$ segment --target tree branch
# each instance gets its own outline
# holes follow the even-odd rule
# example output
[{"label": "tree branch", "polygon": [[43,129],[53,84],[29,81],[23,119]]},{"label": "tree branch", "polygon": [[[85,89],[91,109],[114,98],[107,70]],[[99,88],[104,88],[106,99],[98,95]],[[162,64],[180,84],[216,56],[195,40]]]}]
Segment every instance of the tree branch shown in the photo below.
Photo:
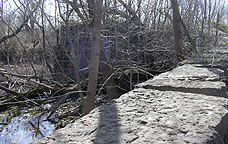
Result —
[{"label": "tree branch", "polygon": [[[27,18],[23,23],[23,24],[20,25],[13,33],[14,34],[8,35],[7,35],[1,38],[0,40],[0,44],[5,41],[8,40],[8,39],[13,37],[17,35],[27,23],[30,18],[34,12],[35,12],[39,5],[41,1],[42,0],[39,0],[38,4],[36,6],[31,12]],[[2,21],[9,27],[9,25],[4,21],[2,17],[1,16]]]},{"label": "tree branch", "polygon": [[139,18],[136,14],[136,12],[135,12],[130,8],[132,7],[130,7],[121,0],[117,0],[131,13],[129,14],[132,14],[134,21],[136,25],[142,25],[142,24]]}]

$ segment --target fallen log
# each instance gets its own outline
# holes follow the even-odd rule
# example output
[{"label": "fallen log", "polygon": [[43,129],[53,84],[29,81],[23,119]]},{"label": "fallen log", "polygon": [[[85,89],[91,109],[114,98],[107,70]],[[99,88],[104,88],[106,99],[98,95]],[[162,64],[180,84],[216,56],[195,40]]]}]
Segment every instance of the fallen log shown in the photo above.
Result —
[{"label": "fallen log", "polygon": [[[28,98],[29,100],[31,99],[38,98],[38,96],[42,94],[46,94],[47,98],[51,97],[52,98],[57,97],[55,96],[65,95],[66,93],[78,91],[76,89],[76,85],[72,84],[68,85],[69,84],[63,84],[63,89],[61,86],[61,88],[57,85],[53,85],[49,86],[44,84],[40,84],[43,86],[29,90],[26,92],[19,92],[5,87],[1,85],[0,84],[0,89],[11,95],[14,95],[14,97],[7,98],[3,101],[0,102],[0,107],[4,106],[17,105],[24,102],[28,102]],[[33,103],[34,105],[34,102]]]}]

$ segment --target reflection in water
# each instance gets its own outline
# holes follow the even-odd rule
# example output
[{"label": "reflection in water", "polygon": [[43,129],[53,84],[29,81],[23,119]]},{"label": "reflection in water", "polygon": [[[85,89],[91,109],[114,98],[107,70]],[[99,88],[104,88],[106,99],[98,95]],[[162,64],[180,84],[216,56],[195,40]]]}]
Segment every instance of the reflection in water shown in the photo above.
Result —
[{"label": "reflection in water", "polygon": [[[47,120],[46,116],[36,117],[38,118],[29,119],[25,116],[23,117],[15,117],[15,119],[12,119],[10,123],[8,125],[4,127],[0,133],[0,144],[12,144],[10,143],[16,144],[14,143],[23,144],[27,144],[32,142],[37,139],[39,139],[52,133],[55,129],[55,125],[48,121]],[[1,125],[0,127],[4,126],[0,124]]]}]

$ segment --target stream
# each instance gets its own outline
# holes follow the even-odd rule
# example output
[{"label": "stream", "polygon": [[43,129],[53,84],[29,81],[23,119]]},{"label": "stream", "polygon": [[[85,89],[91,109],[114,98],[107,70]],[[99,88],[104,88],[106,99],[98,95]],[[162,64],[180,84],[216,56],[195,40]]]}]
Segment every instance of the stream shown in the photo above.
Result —
[{"label": "stream", "polygon": [[16,108],[12,108],[12,109],[0,114],[0,143],[3,144],[16,144],[14,143],[21,144],[26,144],[31,143],[36,140],[48,135],[55,131],[56,125],[55,123],[59,120],[54,118],[54,113],[51,118],[54,121],[47,121],[46,115],[42,115],[40,111],[39,110],[35,110],[25,111],[22,109]]}]

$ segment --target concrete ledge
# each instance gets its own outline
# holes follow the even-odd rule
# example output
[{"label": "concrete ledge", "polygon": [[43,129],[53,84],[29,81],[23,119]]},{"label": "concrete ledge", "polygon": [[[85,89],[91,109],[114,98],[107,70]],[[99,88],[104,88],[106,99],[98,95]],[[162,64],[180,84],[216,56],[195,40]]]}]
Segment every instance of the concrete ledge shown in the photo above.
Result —
[{"label": "concrete ledge", "polygon": [[222,72],[221,70],[196,67],[189,65],[184,65],[166,73],[157,76],[153,79],[138,85],[139,86],[132,91],[123,95],[118,99],[114,100],[95,109],[92,112],[71,124],[34,143],[67,143],[90,144],[94,143],[98,144],[117,143],[130,143],[134,144],[145,143],[165,143],[177,143],[181,144],[186,143],[228,143],[228,122],[226,90],[224,83],[219,81],[219,77]]},{"label": "concrete ledge", "polygon": [[166,79],[183,80],[193,80],[210,81],[218,81],[220,80],[220,76],[222,75],[224,71],[220,69],[214,68],[208,68],[200,67],[200,64],[196,64],[190,65],[192,64],[187,64],[176,68],[171,71],[163,73],[153,78],[153,80],[160,79]]},{"label": "concrete ledge", "polygon": [[139,87],[140,87],[148,89],[154,89],[162,91],[176,91],[188,93],[202,94],[212,96],[227,97],[226,91],[226,87],[225,83],[218,81],[217,82],[211,81],[206,81],[194,80],[196,81],[190,80],[183,80],[165,79],[157,79],[155,80],[150,80],[145,82],[138,85],[136,86]]}]

